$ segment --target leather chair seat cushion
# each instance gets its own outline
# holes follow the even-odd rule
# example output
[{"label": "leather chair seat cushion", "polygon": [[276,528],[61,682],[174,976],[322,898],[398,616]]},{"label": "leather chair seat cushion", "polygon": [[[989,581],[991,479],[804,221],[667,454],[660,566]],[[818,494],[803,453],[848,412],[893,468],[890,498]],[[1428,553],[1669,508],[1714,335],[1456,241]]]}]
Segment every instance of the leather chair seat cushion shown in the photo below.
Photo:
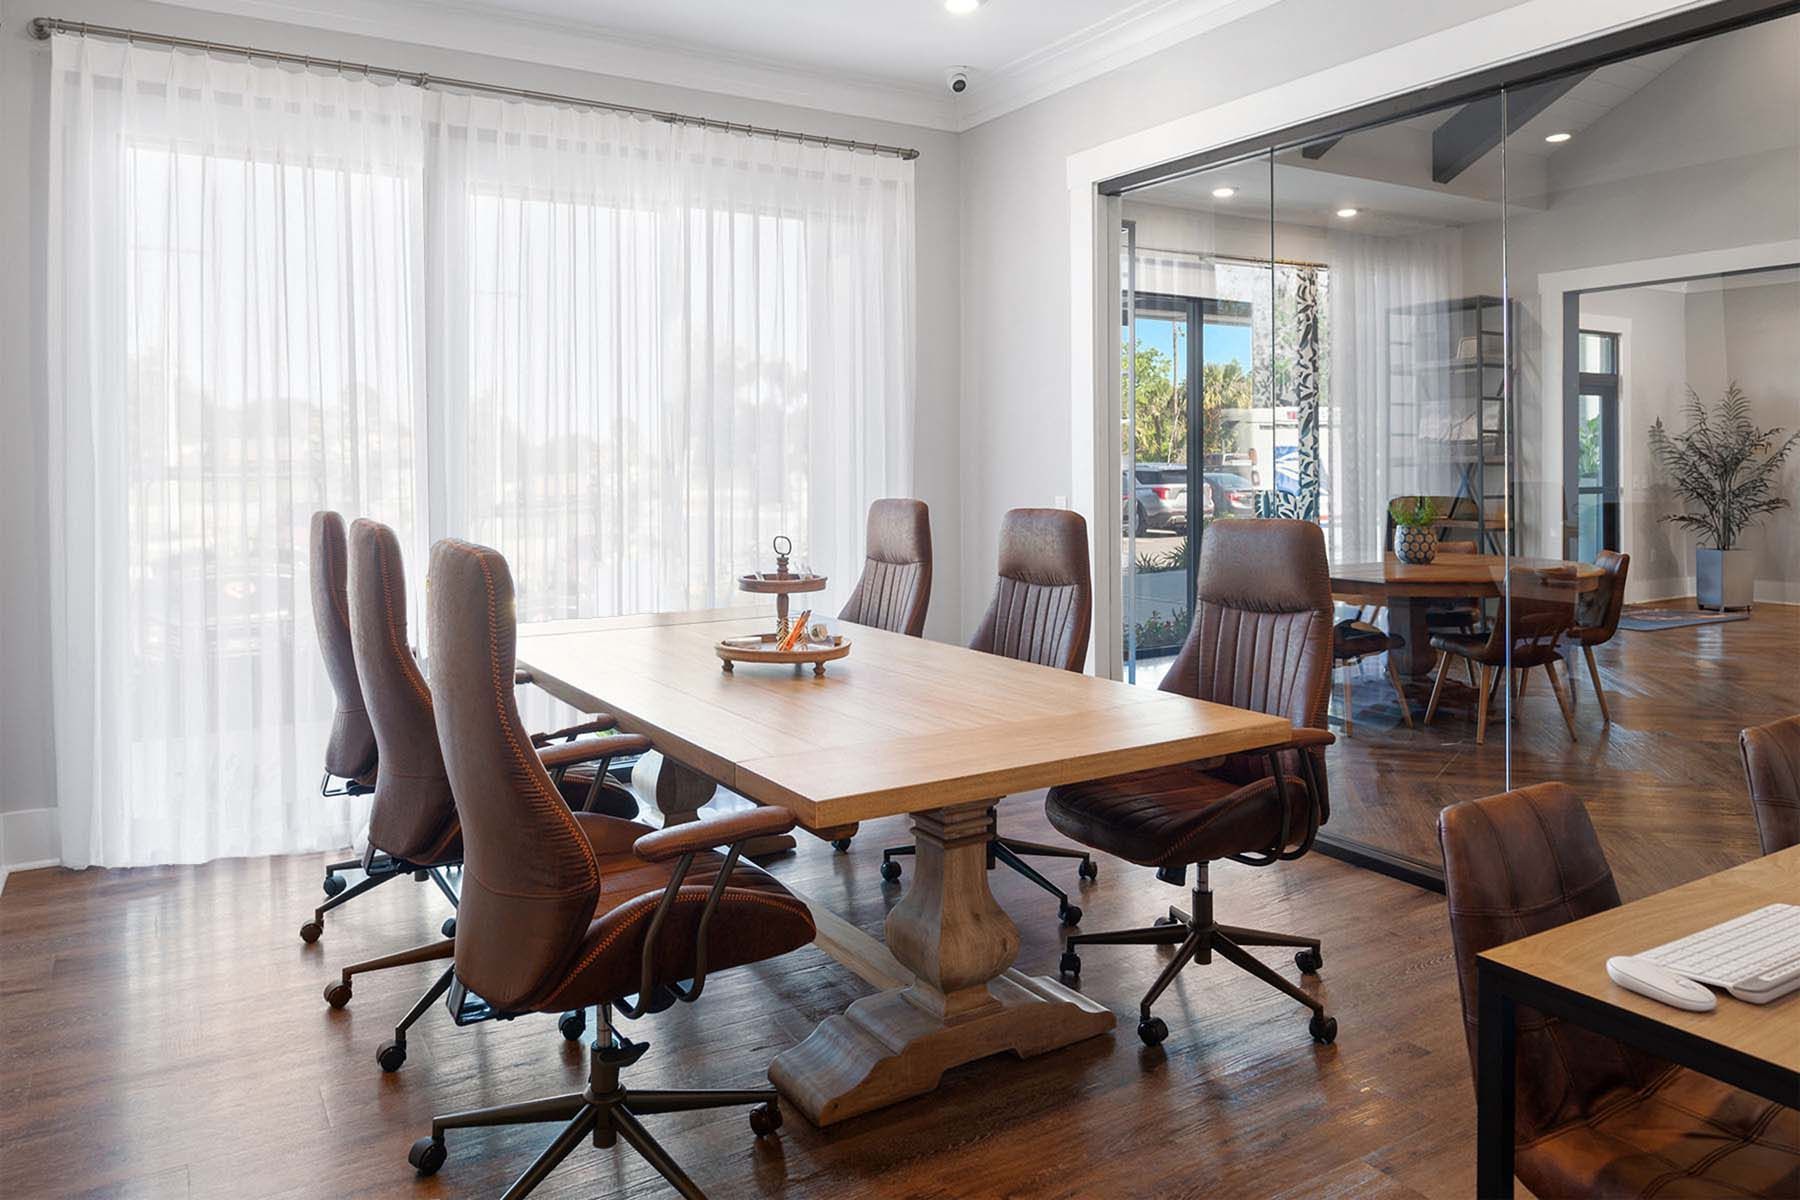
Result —
[{"label": "leather chair seat cushion", "polygon": [[[559,787],[565,801],[573,810],[581,811],[587,803],[596,768],[591,764],[578,764],[570,767],[563,775]],[[627,788],[609,779],[603,787],[596,811],[609,816],[631,819],[638,815],[639,807],[634,794]]]},{"label": "leather chair seat cushion", "polygon": [[[1054,828],[1080,843],[1144,866],[1179,865],[1268,850],[1280,837],[1280,813],[1272,777],[1240,783],[1192,764],[1181,764],[1050,789],[1045,811]],[[1298,840],[1307,826],[1307,792],[1297,775],[1287,775],[1290,804],[1290,843]]]},{"label": "leather chair seat cushion", "polygon": [[1706,1198],[1800,1196],[1800,1111],[1762,1100],[1709,1077],[1675,1067],[1641,1090],[1619,1090],[1616,1098],[1597,1106],[1586,1119],[1569,1122],[1518,1148],[1515,1167],[1521,1180],[1538,1196]]},{"label": "leather chair seat cushion", "polygon": [[1354,659],[1385,652],[1390,649],[1405,646],[1405,639],[1396,635],[1391,635],[1371,623],[1360,621],[1342,621],[1333,627],[1333,654],[1336,659]]},{"label": "leather chair seat cushion", "polygon": [[[552,1011],[613,1001],[639,992],[644,940],[677,862],[649,863],[628,852],[596,843],[601,885],[593,920],[567,977],[535,1008]],[[754,864],[739,860],[708,929],[706,964],[709,978],[717,972],[779,956],[812,942],[817,932],[807,906]],[[724,858],[710,851],[697,854],[659,934],[655,984],[684,981],[691,976],[700,915]]]},{"label": "leather chair seat cushion", "polygon": [[1489,657],[1489,637],[1484,634],[1458,635],[1445,634],[1433,636],[1428,643],[1433,649],[1489,666],[1497,667],[1508,666],[1521,669],[1542,666],[1559,658],[1556,647],[1547,643],[1516,643],[1509,663],[1505,657],[1504,645],[1495,647],[1495,656]]}]

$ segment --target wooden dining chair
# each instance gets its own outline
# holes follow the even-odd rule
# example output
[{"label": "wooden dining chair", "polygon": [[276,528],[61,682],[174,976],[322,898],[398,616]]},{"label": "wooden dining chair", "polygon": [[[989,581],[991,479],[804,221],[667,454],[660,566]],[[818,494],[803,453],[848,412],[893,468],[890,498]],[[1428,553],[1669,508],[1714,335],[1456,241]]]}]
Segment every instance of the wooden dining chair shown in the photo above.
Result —
[{"label": "wooden dining chair", "polygon": [[1353,668],[1375,655],[1386,655],[1386,671],[1399,705],[1405,726],[1409,729],[1415,727],[1403,683],[1392,652],[1407,645],[1404,637],[1383,629],[1378,622],[1381,609],[1358,605],[1352,617],[1336,622],[1333,628],[1332,649],[1333,669],[1342,671],[1343,722],[1345,736],[1353,736],[1352,697]]},{"label": "wooden dining chair", "polygon": [[1601,550],[1595,562],[1603,570],[1599,587],[1582,595],[1577,605],[1574,624],[1565,636],[1567,642],[1581,646],[1604,723],[1610,724],[1609,706],[1594,652],[1595,647],[1607,643],[1616,635],[1624,601],[1630,561],[1629,555],[1609,550]]},{"label": "wooden dining chair", "polygon": [[1489,711],[1496,687],[1509,673],[1518,687],[1531,670],[1540,668],[1548,675],[1572,741],[1578,740],[1571,707],[1555,665],[1560,661],[1559,642],[1575,621],[1574,580],[1552,577],[1537,568],[1515,567],[1510,574],[1506,597],[1487,634],[1441,634],[1432,636],[1430,646],[1439,652],[1436,677],[1423,723],[1428,727],[1437,713],[1452,659],[1461,658],[1479,669],[1476,745],[1484,744]]}]

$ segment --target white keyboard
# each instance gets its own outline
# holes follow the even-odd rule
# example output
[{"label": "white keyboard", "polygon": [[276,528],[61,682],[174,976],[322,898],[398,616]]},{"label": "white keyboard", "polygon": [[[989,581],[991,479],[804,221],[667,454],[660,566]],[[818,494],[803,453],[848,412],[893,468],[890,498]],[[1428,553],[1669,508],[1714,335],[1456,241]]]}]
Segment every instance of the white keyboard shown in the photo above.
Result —
[{"label": "white keyboard", "polygon": [[1638,954],[1696,982],[1727,990],[1733,997],[1753,1003],[1767,1003],[1800,987],[1800,905],[1776,903]]}]

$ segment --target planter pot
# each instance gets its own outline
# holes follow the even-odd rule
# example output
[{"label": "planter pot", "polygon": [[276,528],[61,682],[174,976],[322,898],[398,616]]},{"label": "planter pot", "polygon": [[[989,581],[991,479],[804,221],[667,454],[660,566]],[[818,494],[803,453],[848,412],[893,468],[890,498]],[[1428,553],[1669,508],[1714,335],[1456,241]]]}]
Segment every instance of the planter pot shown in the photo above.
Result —
[{"label": "planter pot", "polygon": [[1696,552],[1696,589],[1699,608],[1715,610],[1732,610],[1749,609],[1753,602],[1754,566],[1752,553],[1741,549],[1725,550],[1698,548]]},{"label": "planter pot", "polygon": [[1434,561],[1438,551],[1436,530],[1428,527],[1396,526],[1394,534],[1394,553],[1401,562],[1410,565],[1425,565]]}]

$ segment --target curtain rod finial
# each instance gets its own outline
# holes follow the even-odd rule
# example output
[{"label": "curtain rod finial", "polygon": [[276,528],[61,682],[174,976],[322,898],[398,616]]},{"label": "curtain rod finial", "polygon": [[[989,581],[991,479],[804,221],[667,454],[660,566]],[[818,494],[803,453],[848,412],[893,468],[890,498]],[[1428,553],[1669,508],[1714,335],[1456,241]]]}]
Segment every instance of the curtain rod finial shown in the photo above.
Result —
[{"label": "curtain rod finial", "polygon": [[53,31],[53,25],[49,18],[42,17],[32,18],[28,25],[30,36],[37,40],[49,40]]}]

